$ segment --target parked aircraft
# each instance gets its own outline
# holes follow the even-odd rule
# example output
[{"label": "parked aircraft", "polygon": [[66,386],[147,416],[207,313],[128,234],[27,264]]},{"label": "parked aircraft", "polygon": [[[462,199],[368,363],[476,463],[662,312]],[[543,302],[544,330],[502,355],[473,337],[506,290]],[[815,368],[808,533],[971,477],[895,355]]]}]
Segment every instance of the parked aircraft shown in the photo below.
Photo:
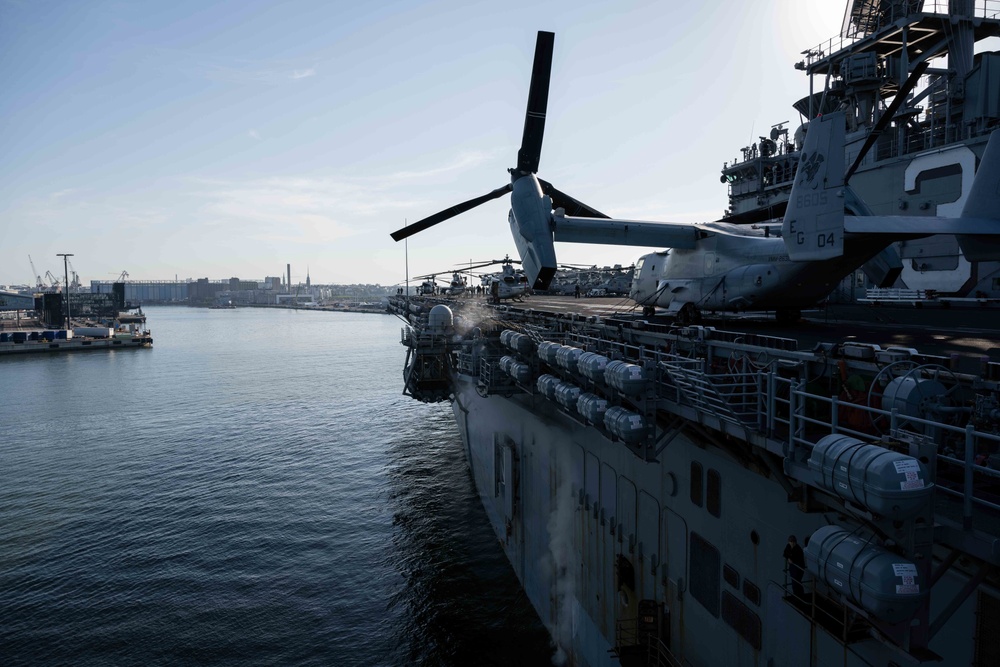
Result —
[{"label": "parked aircraft", "polygon": [[423,280],[419,289],[419,294],[438,294],[456,296],[464,293],[469,290],[467,277],[460,272],[453,272],[450,281],[440,285],[438,283],[439,279],[436,274],[431,274],[415,277],[414,280]]},{"label": "parked aircraft", "polygon": [[481,275],[480,280],[486,294],[496,301],[507,299],[521,299],[528,294],[530,285],[526,276],[522,270],[514,268],[513,264],[521,262],[506,256],[501,260],[492,260],[471,264],[468,269],[470,271],[498,264],[502,267],[500,272],[493,272]]},{"label": "parked aircraft", "polygon": [[928,65],[919,62],[870,136],[850,169],[845,171],[844,149],[846,120],[842,113],[828,114],[810,121],[785,217],[753,228],[720,222],[698,224],[611,219],[599,211],[563,193],[537,176],[547,103],[554,34],[539,31],[517,168],[509,169],[511,183],[428,217],[391,234],[397,241],[510,192],[511,206],[508,221],[529,282],[536,289],[546,289],[557,268],[554,241],[669,248],[643,256],[637,263],[629,296],[649,315],[662,306],[683,321],[695,321],[703,311],[775,311],[782,319],[797,319],[801,309],[818,303],[845,277],[896,241],[938,234],[955,234],[968,260],[1000,259],[1000,131],[993,132],[960,218],[920,216],[874,216],[848,185],[849,178]]}]

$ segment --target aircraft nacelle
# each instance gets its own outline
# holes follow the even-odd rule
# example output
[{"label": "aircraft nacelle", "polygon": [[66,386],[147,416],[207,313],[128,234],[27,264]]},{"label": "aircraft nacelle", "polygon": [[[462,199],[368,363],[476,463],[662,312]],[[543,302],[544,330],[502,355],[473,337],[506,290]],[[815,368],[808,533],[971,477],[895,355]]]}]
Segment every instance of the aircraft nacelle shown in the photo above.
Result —
[{"label": "aircraft nacelle", "polygon": [[552,216],[552,202],[549,196],[544,195],[534,174],[526,174],[513,181],[512,186],[509,222],[513,238],[522,262],[522,267],[533,289],[546,289],[555,273],[557,267],[551,220]]}]

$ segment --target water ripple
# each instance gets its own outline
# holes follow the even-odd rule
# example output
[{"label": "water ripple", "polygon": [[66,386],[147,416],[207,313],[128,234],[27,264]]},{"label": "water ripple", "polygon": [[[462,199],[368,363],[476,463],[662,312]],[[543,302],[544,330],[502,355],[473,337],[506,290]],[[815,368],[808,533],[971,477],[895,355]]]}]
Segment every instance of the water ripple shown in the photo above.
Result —
[{"label": "water ripple", "polygon": [[149,312],[157,346],[153,350],[0,361],[0,577],[0,653],[2,664],[143,665],[549,665],[548,638],[521,594],[475,495],[463,458],[461,442],[447,407],[420,405],[400,395],[402,358],[398,320],[383,316],[243,310],[229,312],[160,307]]}]

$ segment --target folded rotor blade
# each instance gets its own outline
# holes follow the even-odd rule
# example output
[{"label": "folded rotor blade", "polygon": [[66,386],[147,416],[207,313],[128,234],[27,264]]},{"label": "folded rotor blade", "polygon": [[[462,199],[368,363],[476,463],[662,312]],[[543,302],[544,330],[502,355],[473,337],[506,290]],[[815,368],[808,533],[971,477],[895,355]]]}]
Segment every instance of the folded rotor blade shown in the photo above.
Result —
[{"label": "folded rotor blade", "polygon": [[511,184],[507,184],[486,194],[461,203],[439,212],[421,220],[406,226],[392,233],[391,237],[397,242],[415,234],[491,200],[498,198],[510,192],[512,188]]},{"label": "folded rotor blade", "polygon": [[470,266],[466,266],[464,270],[474,270],[494,265],[501,262],[494,261],[492,262],[485,262],[474,264]]},{"label": "folded rotor blade", "polygon": [[537,37],[521,147],[518,152],[518,170],[527,173],[537,173],[539,165],[546,115],[554,41],[554,33],[539,31]]},{"label": "folded rotor blade", "polygon": [[553,204],[553,208],[562,208],[566,210],[566,215],[597,218],[609,218],[609,216],[558,190],[550,183],[541,179],[538,179],[544,193],[550,196]]},{"label": "folded rotor blade", "polygon": [[844,180],[845,185],[857,169],[868,152],[895,116],[897,111],[905,102],[907,97],[929,65],[928,60],[917,64],[906,81],[900,88],[892,102],[868,136],[860,152],[846,174]]},{"label": "folded rotor blade", "polygon": [[516,260],[508,258],[501,260],[495,260],[479,262],[469,265],[455,265],[460,266],[465,270],[473,270],[499,264],[513,263],[520,264],[521,260]]}]

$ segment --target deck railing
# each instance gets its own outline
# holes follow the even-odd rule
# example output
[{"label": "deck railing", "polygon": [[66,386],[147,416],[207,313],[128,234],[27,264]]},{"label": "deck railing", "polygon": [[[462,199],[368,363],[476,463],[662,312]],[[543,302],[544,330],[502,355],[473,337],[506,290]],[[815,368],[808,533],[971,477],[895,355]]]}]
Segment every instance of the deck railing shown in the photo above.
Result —
[{"label": "deck railing", "polygon": [[[903,18],[916,14],[936,14],[950,20],[950,0],[912,0],[905,3],[867,3],[872,10],[856,12],[849,21],[847,29],[809,49],[804,52],[806,65],[810,65],[848,47],[868,35],[873,34]],[[1000,19],[1000,0],[975,0],[971,18],[988,19]]]}]

